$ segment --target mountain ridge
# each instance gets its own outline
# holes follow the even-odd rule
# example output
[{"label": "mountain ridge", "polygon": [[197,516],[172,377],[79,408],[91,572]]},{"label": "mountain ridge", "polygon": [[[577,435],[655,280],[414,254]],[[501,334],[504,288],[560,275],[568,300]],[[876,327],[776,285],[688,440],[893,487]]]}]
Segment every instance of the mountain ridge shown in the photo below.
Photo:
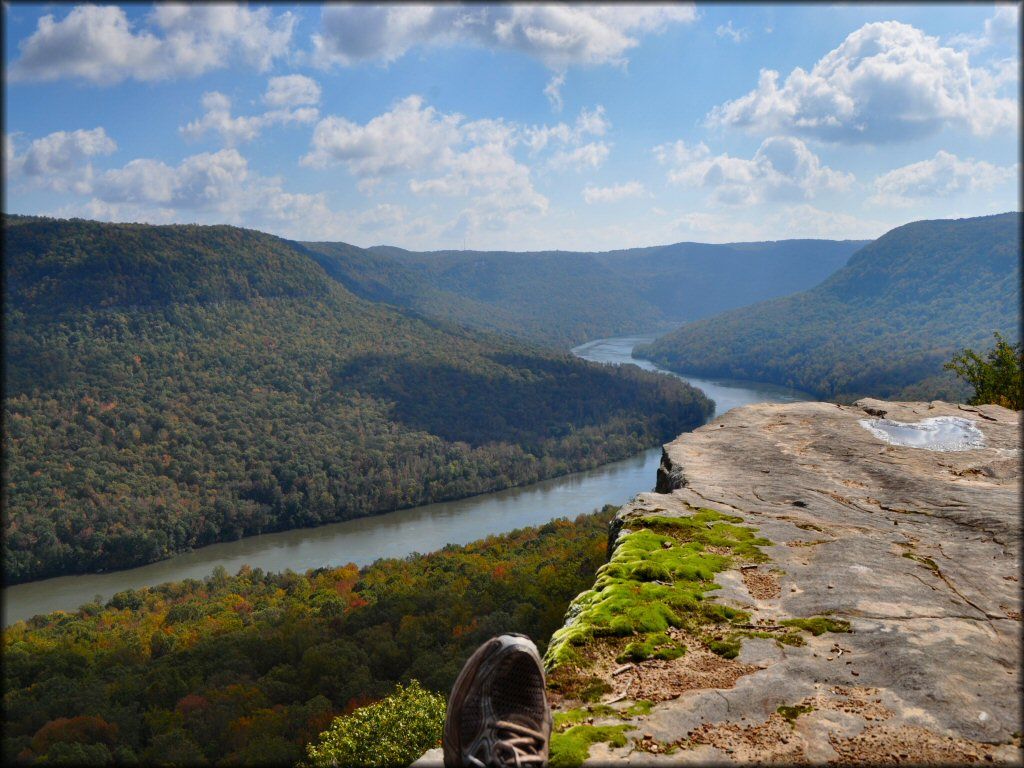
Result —
[{"label": "mountain ridge", "polygon": [[[832,273],[865,241],[802,239],[728,244],[683,243],[596,252],[555,250],[507,251],[442,250],[418,252],[390,246],[373,246],[365,250],[345,243],[302,243],[321,255],[322,263],[340,281],[369,296],[387,295],[394,303],[469,326],[504,333],[565,349],[595,338],[670,330],[680,322],[808,287]],[[366,265],[373,264],[378,274],[367,276]]]},{"label": "mountain ridge", "polygon": [[1020,212],[1010,212],[991,216],[911,222],[889,232],[852,255],[845,266],[810,290],[729,311],[685,325],[633,353],[670,369],[696,374],[762,380],[799,388],[822,397],[852,399],[863,396],[956,399],[966,393],[950,374],[944,374],[941,365],[964,346],[990,346],[994,330],[1016,339],[1020,320]]}]

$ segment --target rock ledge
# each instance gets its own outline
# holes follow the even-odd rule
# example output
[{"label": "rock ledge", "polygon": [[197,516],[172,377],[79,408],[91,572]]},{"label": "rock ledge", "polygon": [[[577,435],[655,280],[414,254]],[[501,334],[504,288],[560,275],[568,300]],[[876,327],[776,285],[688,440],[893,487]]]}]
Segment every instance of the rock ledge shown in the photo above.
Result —
[{"label": "rock ledge", "polygon": [[[1020,414],[995,406],[968,407],[945,403],[899,403],[865,399],[850,407],[823,403],[765,404],[739,408],[665,446],[656,492],[641,494],[622,509],[613,525],[612,547],[645,519],[691,516],[701,508],[737,517],[768,541],[765,563],[740,562],[713,575],[718,587],[705,599],[744,611],[746,632],[737,656],[711,654],[702,641],[687,634],[681,658],[646,659],[625,666],[610,659],[589,671],[603,679],[599,702],[555,697],[556,709],[595,724],[629,723],[626,746],[594,745],[587,764],[653,764],[757,762],[810,763],[1021,763]],[[913,422],[937,416],[969,418],[985,436],[985,448],[940,452],[887,444],[857,423],[868,416]],[[792,618],[827,617],[837,628],[848,621],[850,631],[801,632],[800,645],[778,631]],[[624,715],[634,698],[654,701],[647,715]]]}]

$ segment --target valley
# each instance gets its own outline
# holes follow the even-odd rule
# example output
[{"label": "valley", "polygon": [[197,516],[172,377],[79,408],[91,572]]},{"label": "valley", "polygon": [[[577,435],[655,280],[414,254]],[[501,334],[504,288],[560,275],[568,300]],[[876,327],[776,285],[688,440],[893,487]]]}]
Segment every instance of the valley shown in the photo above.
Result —
[{"label": "valley", "polygon": [[[106,573],[56,577],[7,586],[3,589],[3,620],[6,625],[55,610],[74,611],[98,595],[103,603],[119,592],[189,579],[204,579],[217,565],[234,574],[244,565],[268,572],[295,571],[345,565],[367,566],[379,558],[401,558],[416,552],[430,552],[451,544],[463,544],[490,535],[501,534],[523,526],[544,524],[556,517],[584,515],[607,504],[624,504],[637,493],[651,488],[661,454],[660,446],[600,467],[518,487],[315,527],[270,533],[210,545],[143,566]],[[740,405],[759,402],[792,402],[808,397],[802,393],[768,385],[725,383],[687,379],[715,399],[714,418]],[[652,339],[647,336],[597,340],[576,348],[573,353],[584,359],[608,365],[639,364],[658,372],[656,365],[631,359],[633,345]]]}]

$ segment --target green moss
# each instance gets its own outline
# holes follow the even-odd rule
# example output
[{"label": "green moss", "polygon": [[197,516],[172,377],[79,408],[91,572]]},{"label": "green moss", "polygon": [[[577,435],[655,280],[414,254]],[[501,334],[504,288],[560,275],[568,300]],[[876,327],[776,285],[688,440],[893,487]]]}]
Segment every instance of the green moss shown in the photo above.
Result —
[{"label": "green moss", "polygon": [[602,679],[597,677],[591,677],[586,679],[586,683],[578,690],[578,695],[581,700],[590,702],[599,700],[604,695],[612,691],[612,686]]},{"label": "green moss", "polygon": [[664,632],[646,634],[642,640],[631,642],[617,658],[618,662],[631,661],[640,661],[651,658],[669,660],[682,656],[685,652],[685,646],[675,642]]},{"label": "green moss", "polygon": [[722,640],[712,639],[706,641],[708,648],[716,654],[728,659],[733,659],[738,656],[741,646],[741,642],[739,638],[735,636],[731,636]]},{"label": "green moss", "polygon": [[625,731],[631,727],[627,725],[603,726],[577,725],[561,733],[553,734],[550,743],[550,757],[548,765],[552,768],[578,768],[587,759],[591,745],[604,742],[616,747],[626,746]]},{"label": "green moss", "polygon": [[812,530],[820,532],[825,532],[822,528],[812,523],[795,523],[796,527],[803,530]]},{"label": "green moss", "polygon": [[582,723],[591,718],[618,716],[618,711],[607,705],[596,704],[588,706],[569,710],[563,712],[558,712],[553,714],[553,730],[558,733],[572,726]]},{"label": "green moss", "polygon": [[787,632],[776,637],[777,642],[781,644],[797,647],[804,646],[806,643],[804,637],[797,632]]},{"label": "green moss", "polygon": [[610,560],[599,569],[593,588],[579,595],[573,602],[574,622],[553,634],[545,660],[549,671],[563,665],[579,665],[582,661],[577,649],[595,638],[639,636],[627,645],[619,659],[639,661],[648,658],[677,658],[686,650],[672,641],[667,632],[671,627],[696,631],[705,624],[748,620],[745,612],[705,600],[705,593],[720,588],[713,582],[716,574],[730,567],[734,560],[761,561],[768,559],[759,548],[772,542],[757,536],[754,528],[736,525],[741,519],[701,507],[688,517],[643,516],[625,521],[631,531],[621,536]]},{"label": "green moss", "polygon": [[593,704],[579,708],[555,713],[553,717],[553,728],[555,732],[560,732],[591,719],[606,718],[624,720],[649,714],[653,706],[653,702],[645,700],[638,700],[625,709],[617,709],[605,704]]},{"label": "green moss", "polygon": [[825,616],[816,616],[809,618],[803,618],[787,619],[780,622],[781,625],[794,627],[811,632],[814,636],[818,636],[826,632],[841,633],[847,633],[851,631],[851,626],[848,621],[835,619]]},{"label": "green moss", "polygon": [[794,705],[792,706],[782,705],[777,708],[778,713],[792,725],[801,714],[809,713],[815,709],[812,705]]},{"label": "green moss", "polygon": [[624,714],[629,717],[644,716],[649,714],[653,707],[654,702],[646,700],[638,700],[625,710],[624,709]]}]

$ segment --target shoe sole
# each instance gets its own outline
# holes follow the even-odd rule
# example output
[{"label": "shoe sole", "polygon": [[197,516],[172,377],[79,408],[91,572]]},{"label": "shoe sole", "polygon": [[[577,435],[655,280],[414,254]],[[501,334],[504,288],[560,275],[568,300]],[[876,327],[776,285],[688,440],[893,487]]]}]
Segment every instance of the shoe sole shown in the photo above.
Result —
[{"label": "shoe sole", "polygon": [[448,703],[448,710],[443,733],[443,755],[445,768],[467,768],[462,761],[462,745],[459,730],[461,711],[455,711],[454,702],[464,702],[468,692],[476,682],[479,672],[487,662],[514,648],[528,652],[535,660],[542,671],[543,666],[535,645],[527,636],[518,634],[508,634],[496,637],[479,647],[465,663],[453,686]]}]

